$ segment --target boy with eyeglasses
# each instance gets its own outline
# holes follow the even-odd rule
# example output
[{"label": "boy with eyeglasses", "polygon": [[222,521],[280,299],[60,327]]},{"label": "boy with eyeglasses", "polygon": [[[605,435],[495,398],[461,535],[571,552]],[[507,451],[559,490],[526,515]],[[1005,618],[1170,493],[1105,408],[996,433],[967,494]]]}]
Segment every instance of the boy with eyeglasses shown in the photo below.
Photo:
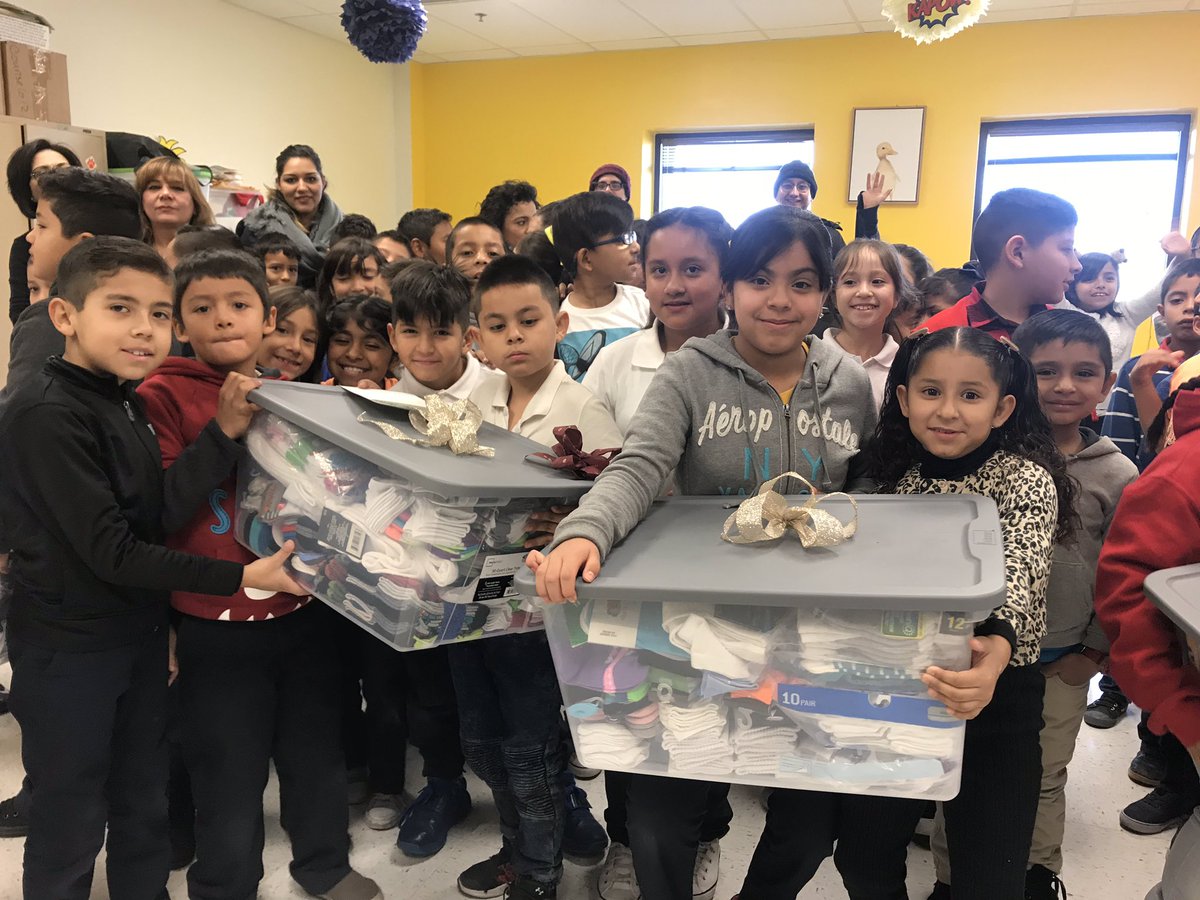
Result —
[{"label": "boy with eyeglasses", "polygon": [[556,205],[552,241],[564,267],[563,278],[573,288],[561,305],[569,317],[567,332],[559,343],[558,351],[569,375],[580,382],[602,348],[645,327],[650,319],[649,303],[643,290],[631,285],[640,263],[639,248],[633,229],[633,215],[630,206],[613,193],[598,190],[574,195]]}]

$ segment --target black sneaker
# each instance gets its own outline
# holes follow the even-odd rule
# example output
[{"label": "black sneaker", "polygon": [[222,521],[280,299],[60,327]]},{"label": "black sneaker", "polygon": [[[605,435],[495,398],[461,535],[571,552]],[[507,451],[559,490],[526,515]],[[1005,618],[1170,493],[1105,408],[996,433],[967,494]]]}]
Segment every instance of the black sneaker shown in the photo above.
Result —
[{"label": "black sneaker", "polygon": [[1150,788],[1157,788],[1165,776],[1166,765],[1160,754],[1153,752],[1149,752],[1143,745],[1131,762],[1127,773],[1130,780],[1137,784]]},{"label": "black sneaker", "polygon": [[486,860],[475,864],[463,871],[458,878],[457,885],[460,892],[467,897],[478,898],[496,898],[505,896],[509,887],[517,878],[510,865],[511,853],[507,847],[502,847],[499,852]]},{"label": "black sneaker", "polygon": [[0,838],[15,837],[25,837],[28,833],[29,822],[26,798],[19,793],[0,802]]},{"label": "black sneaker", "polygon": [[933,890],[926,900],[952,900],[951,893],[951,886],[947,884],[936,880]]},{"label": "black sneaker", "polygon": [[595,866],[603,860],[608,844],[607,833],[592,814],[589,801],[585,792],[576,786],[572,786],[564,792],[565,821],[561,848],[563,857],[576,865],[585,866]]},{"label": "black sneaker", "polygon": [[1181,825],[1191,814],[1195,806],[1188,798],[1160,784],[1147,796],[1127,806],[1120,814],[1119,821],[1122,828],[1133,833],[1147,835],[1157,834]]},{"label": "black sneaker", "polygon": [[557,900],[557,886],[553,884],[548,884],[524,877],[518,877],[516,881],[508,887],[507,893],[503,896],[508,900]]},{"label": "black sneaker", "polygon": [[1065,887],[1057,874],[1043,866],[1035,864],[1026,872],[1024,900],[1067,900],[1067,893]]},{"label": "black sneaker", "polygon": [[1084,715],[1084,720],[1089,726],[1102,729],[1107,729],[1113,727],[1125,716],[1129,703],[1128,699],[1121,694],[1109,691],[1104,691],[1101,696],[1086,707]]}]

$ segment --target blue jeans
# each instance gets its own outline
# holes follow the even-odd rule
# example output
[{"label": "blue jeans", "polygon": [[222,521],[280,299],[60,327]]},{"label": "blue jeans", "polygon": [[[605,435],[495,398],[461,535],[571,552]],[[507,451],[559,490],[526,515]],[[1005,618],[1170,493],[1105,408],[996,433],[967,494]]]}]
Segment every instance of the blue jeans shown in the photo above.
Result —
[{"label": "blue jeans", "polygon": [[554,885],[561,877],[561,848],[564,820],[563,790],[560,776],[566,764],[560,729],[561,693],[544,633],[538,632],[495,637],[447,646],[458,705],[462,748],[467,762],[492,791],[498,809],[504,843],[511,854],[511,864],[516,874]]}]

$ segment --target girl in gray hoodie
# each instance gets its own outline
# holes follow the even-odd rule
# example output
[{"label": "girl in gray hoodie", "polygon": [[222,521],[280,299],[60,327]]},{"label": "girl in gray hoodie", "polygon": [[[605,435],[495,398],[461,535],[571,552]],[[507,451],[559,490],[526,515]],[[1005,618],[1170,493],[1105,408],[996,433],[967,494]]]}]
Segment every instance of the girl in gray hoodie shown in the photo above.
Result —
[{"label": "girl in gray hoodie", "polygon": [[[721,270],[735,331],[690,340],[662,363],[632,421],[620,456],[604,471],[578,508],[559,525],[554,546],[547,556],[531,553],[529,564],[537,574],[538,593],[550,603],[575,599],[575,579],[594,580],[607,553],[639,523],[673,471],[679,494],[748,496],[765,480],[788,471],[798,471],[822,491],[869,490],[872,484],[858,469],[859,450],[878,422],[869,381],[860,365],[810,335],[832,281],[832,257],[827,231],[812,213],[777,206],[751,215],[735,233]],[[629,792],[629,831],[635,870],[644,896],[661,900],[691,900],[693,871],[701,828],[708,808],[723,801],[729,785],[635,774]],[[824,794],[778,790],[772,793],[766,831],[816,827],[829,834],[840,813]],[[875,798],[853,798],[877,806],[897,802]],[[778,896],[795,897],[785,884],[779,884]],[[799,485],[781,485],[780,491],[799,491]]]}]

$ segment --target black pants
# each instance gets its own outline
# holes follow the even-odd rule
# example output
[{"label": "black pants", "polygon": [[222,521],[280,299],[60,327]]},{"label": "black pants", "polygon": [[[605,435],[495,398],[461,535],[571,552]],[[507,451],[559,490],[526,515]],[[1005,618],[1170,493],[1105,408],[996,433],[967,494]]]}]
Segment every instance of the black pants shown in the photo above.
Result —
[{"label": "black pants", "polygon": [[31,791],[29,831],[24,853],[24,897],[28,900],[85,900],[89,896],[96,856],[104,843],[107,823],[107,877],[110,896],[124,900],[158,900],[166,895],[170,850],[167,833],[165,717],[167,686],[167,631],[165,623],[159,630],[121,648],[94,652],[54,651],[23,643],[17,635],[8,635],[13,672],[11,708],[22,729],[22,755]]},{"label": "black pants", "polygon": [[1024,882],[1040,791],[1041,767],[1040,735],[1045,681],[1037,664],[1021,667],[1008,666],[998,681],[992,701],[976,718],[967,722],[961,790],[955,798],[943,804],[954,900],[1020,900],[1024,895]]},{"label": "black pants", "polygon": [[361,770],[369,767],[369,742],[366,716],[364,710],[362,681],[364,676],[363,639],[366,634],[362,629],[341,615],[337,615],[328,622],[330,628],[328,646],[336,655],[339,666],[337,675],[338,701],[345,765],[350,770]]},{"label": "black pants", "polygon": [[405,788],[407,743],[411,740],[422,756],[424,778],[457,779],[463,775],[464,759],[460,741],[458,712],[446,648],[440,647],[420,651],[400,652],[354,625],[361,636],[362,692],[366,702],[367,759],[372,792],[400,794]]},{"label": "black pants", "polygon": [[628,794],[630,782],[634,776],[629,773],[605,770],[604,774],[605,790],[607,805],[604,815],[606,828],[610,841],[629,846],[630,842],[628,827]]},{"label": "black pants", "polygon": [[263,874],[263,794],[268,781],[269,761],[274,760],[280,788],[281,822],[292,844],[291,876],[310,894],[325,893],[350,872],[346,770],[342,752],[338,700],[338,660],[328,641],[330,622],[338,615],[316,602],[280,618],[261,622],[212,621],[185,616],[179,626],[177,644],[184,752],[196,803],[196,860],[188,872],[189,896],[195,900],[247,900],[254,897]]},{"label": "black pants", "polygon": [[693,875],[699,841],[717,840],[727,833],[732,814],[728,799],[729,785],[723,783],[631,774],[628,784],[628,835],[639,885],[646,900],[691,900]]},{"label": "black pants", "polygon": [[848,794],[777,789],[771,793],[764,827],[740,893],[742,900],[793,900],[831,853],[850,900],[909,900],[905,885],[907,846],[925,803],[919,799],[885,798]]}]

